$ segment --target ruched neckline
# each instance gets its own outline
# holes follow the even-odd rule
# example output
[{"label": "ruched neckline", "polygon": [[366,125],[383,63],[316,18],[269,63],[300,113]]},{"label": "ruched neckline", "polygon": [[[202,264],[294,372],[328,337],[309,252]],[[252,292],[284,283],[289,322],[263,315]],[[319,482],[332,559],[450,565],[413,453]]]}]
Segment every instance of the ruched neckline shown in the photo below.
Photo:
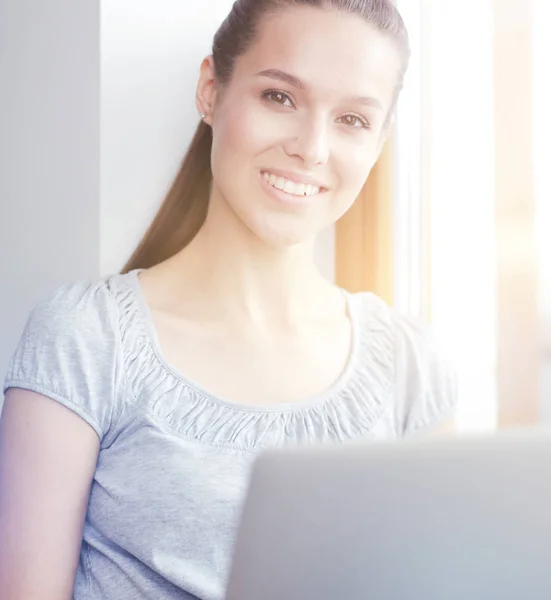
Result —
[{"label": "ruched neckline", "polygon": [[391,400],[395,365],[395,334],[387,305],[377,296],[371,293],[352,294],[344,291],[352,326],[351,352],[346,366],[334,384],[325,392],[297,402],[264,406],[248,405],[230,401],[213,394],[186,376],[167,361],[160,348],[150,312],[145,300],[139,279],[140,268],[123,275],[114,275],[109,280],[109,287],[118,304],[120,334],[127,379],[134,395],[141,402],[147,404],[151,412],[179,434],[209,444],[249,449],[309,443],[342,442],[364,436],[375,427]]}]

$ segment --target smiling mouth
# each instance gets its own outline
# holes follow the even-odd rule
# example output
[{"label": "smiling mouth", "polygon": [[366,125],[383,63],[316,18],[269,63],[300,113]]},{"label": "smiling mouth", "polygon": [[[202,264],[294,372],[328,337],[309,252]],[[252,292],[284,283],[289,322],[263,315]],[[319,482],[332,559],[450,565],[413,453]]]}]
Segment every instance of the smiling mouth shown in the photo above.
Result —
[{"label": "smiling mouth", "polygon": [[261,175],[267,184],[292,196],[300,197],[313,197],[324,191],[324,189],[310,184],[297,183],[276,175],[267,171],[262,171]]}]

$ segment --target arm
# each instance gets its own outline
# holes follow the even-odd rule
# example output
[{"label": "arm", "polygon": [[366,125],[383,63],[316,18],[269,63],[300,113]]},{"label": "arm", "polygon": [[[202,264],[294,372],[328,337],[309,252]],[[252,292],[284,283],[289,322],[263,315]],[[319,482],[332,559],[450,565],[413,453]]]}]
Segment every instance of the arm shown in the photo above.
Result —
[{"label": "arm", "polygon": [[11,387],[7,392],[0,422],[0,597],[12,600],[69,600],[72,595],[82,539],[82,532],[91,483],[95,470],[99,448],[99,437],[85,421],[63,406],[40,394]]}]

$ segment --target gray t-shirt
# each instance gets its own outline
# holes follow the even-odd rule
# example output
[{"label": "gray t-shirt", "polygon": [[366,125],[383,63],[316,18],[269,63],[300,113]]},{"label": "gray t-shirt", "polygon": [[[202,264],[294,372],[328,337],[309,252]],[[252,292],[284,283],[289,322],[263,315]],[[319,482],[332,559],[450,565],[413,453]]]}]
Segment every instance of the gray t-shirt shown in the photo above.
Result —
[{"label": "gray t-shirt", "polygon": [[32,311],[9,367],[4,388],[19,387],[44,394],[72,410],[93,427],[102,442],[89,502],[74,593],[74,599],[183,599],[222,600],[230,565],[232,546],[252,460],[261,449],[315,443],[337,444],[362,439],[398,439],[413,431],[435,425],[452,414],[456,404],[455,377],[442,358],[426,325],[399,315],[372,293],[346,294],[353,325],[353,347],[347,367],[328,392],[300,403],[263,407],[236,404],[214,396],[170,365],[161,352],[136,271],[91,282],[82,281],[59,288]]}]

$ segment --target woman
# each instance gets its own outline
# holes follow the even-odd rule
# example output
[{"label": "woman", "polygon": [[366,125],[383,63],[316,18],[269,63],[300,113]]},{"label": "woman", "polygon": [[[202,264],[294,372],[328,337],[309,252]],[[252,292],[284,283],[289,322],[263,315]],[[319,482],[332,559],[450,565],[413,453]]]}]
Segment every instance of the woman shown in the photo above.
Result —
[{"label": "woman", "polygon": [[390,0],[238,0],[214,39],[213,54],[202,62],[196,100],[202,120],[169,196],[122,274],[64,286],[33,310],[7,374],[1,434],[0,551],[0,597],[14,599],[132,598],[221,600],[250,463],[262,448],[315,443],[338,443],[371,438],[397,439],[416,430],[444,427],[456,406],[453,378],[425,327],[393,312],[373,294],[348,294],[324,280],[311,261],[314,236],[346,213],[361,190],[385,140],[408,61],[408,42],[404,24]]}]

